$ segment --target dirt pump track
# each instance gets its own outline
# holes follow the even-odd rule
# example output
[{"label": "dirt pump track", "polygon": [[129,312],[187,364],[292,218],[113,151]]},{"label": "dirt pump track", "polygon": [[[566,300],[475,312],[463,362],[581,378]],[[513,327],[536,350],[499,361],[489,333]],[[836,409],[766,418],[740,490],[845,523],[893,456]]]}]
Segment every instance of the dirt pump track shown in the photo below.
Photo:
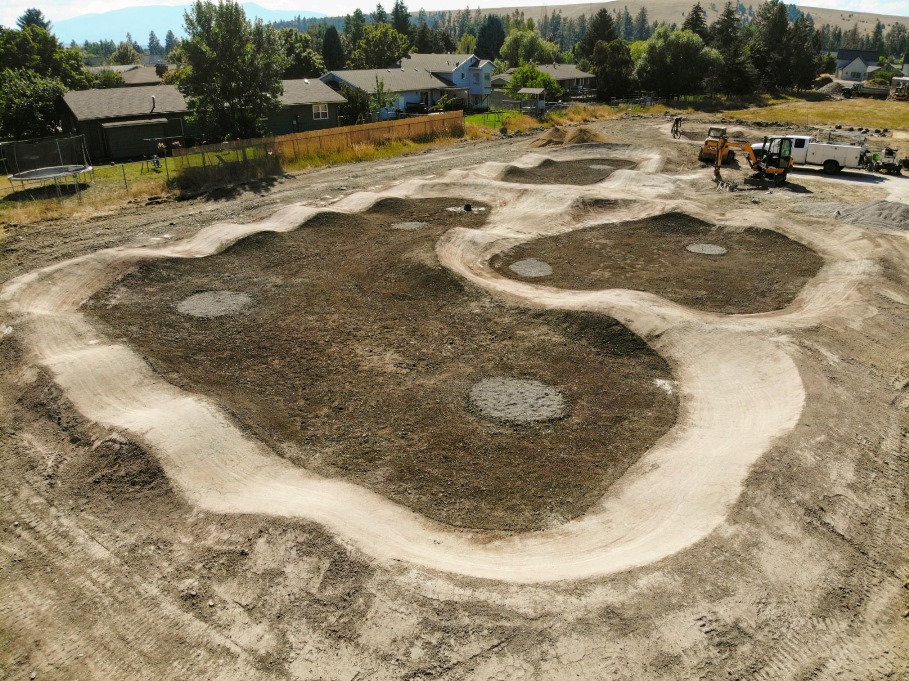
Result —
[{"label": "dirt pump track", "polygon": [[[591,145],[528,154],[514,164],[488,163],[470,169],[452,170],[437,178],[411,180],[383,191],[354,193],[325,210],[362,212],[384,197],[423,198],[471,195],[494,206],[488,223],[480,230],[452,230],[437,245],[438,260],[454,272],[495,295],[530,306],[610,314],[645,339],[671,364],[682,399],[679,422],[584,516],[552,530],[500,537],[442,526],[353,484],[319,478],[288,463],[242,433],[218,407],[203,396],[185,393],[160,378],[129,348],[101,337],[78,310],[86,299],[139,262],[158,257],[205,257],[254,232],[295,230],[320,210],[293,204],[258,224],[215,224],[192,237],[165,247],[107,249],[23,275],[4,286],[2,297],[33,352],[85,418],[129,432],[153,448],[173,484],[195,506],[216,513],[250,513],[312,520],[381,562],[403,561],[435,570],[505,582],[530,583],[594,577],[652,563],[673,554],[708,536],[723,520],[738,496],[751,465],[798,422],[807,395],[787,342],[787,331],[871,314],[857,287],[872,268],[875,245],[847,224],[835,234],[820,234],[801,224],[787,224],[783,232],[822,254],[827,264],[786,310],[756,315],[718,315],[685,308],[649,293],[627,290],[567,291],[506,279],[488,267],[491,256],[516,243],[604,221],[584,210],[585,200],[622,200],[606,219],[617,222],[677,210],[721,224],[780,228],[772,214],[756,209],[736,209],[709,215],[695,202],[677,198],[692,177],[660,175],[661,155],[645,149]],[[586,187],[524,185],[500,180],[511,167],[532,168],[546,161],[619,159],[634,159],[637,168],[616,170],[604,183]]]}]

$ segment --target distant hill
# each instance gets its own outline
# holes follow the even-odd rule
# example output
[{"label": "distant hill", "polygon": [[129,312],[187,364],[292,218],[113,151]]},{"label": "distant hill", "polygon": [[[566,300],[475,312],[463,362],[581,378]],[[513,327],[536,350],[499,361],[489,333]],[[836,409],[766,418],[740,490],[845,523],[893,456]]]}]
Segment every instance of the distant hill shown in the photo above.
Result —
[{"label": "distant hill", "polygon": [[[480,13],[503,15],[513,13],[516,9],[524,12],[526,18],[540,19],[544,12],[551,14],[560,11],[564,18],[578,17],[583,14],[590,18],[602,8],[618,11],[626,6],[633,17],[638,13],[641,7],[646,7],[650,22],[657,21],[681,25],[688,11],[698,0],[617,0],[612,2],[597,2],[561,5],[529,5],[514,7],[482,8]],[[892,23],[899,21],[909,26],[909,2],[906,2],[906,15],[901,16],[818,8],[795,3],[803,12],[812,16],[816,26],[827,24],[846,30],[858,23],[860,33],[872,33],[877,19],[885,25],[885,32]],[[706,13],[708,22],[711,23],[717,19],[725,6],[726,0],[699,0]],[[761,2],[754,0],[741,0],[746,7],[752,5],[756,11]],[[451,11],[460,11],[458,6]]]},{"label": "distant hill", "polygon": [[[128,31],[134,40],[144,47],[148,39],[150,31],[154,30],[159,39],[163,42],[167,31],[171,30],[180,38],[183,34],[183,16],[190,4],[173,6],[155,5],[115,10],[101,13],[81,15],[70,19],[53,21],[53,31],[62,42],[67,45],[73,40],[80,44],[85,40],[96,41],[108,39],[118,42],[124,39]],[[241,3],[250,19],[259,18],[267,22],[293,19],[298,16],[305,17],[324,17],[323,13],[306,11],[271,10],[252,3]]]}]

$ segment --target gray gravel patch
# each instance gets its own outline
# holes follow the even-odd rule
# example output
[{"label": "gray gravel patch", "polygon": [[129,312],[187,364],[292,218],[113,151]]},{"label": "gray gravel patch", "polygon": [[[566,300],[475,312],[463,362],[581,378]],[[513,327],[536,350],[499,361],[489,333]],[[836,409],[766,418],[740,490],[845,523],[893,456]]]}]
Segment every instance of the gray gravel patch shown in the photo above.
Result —
[{"label": "gray gravel patch", "polygon": [[212,318],[232,314],[236,314],[252,302],[251,297],[245,293],[221,290],[223,291],[206,291],[189,296],[177,304],[177,309],[181,314],[202,318]]},{"label": "gray gravel patch", "polygon": [[494,377],[480,380],[472,386],[469,392],[470,403],[480,413],[488,418],[515,423],[534,423],[558,419],[567,413],[567,402],[557,388],[535,380]]},{"label": "gray gravel patch", "polygon": [[693,253],[718,256],[719,255],[723,255],[727,253],[727,249],[718,245],[698,243],[686,245],[686,250]]},{"label": "gray gravel patch", "polygon": [[550,276],[553,272],[552,267],[546,262],[532,258],[526,258],[515,262],[509,265],[509,269],[519,276],[532,278]]}]

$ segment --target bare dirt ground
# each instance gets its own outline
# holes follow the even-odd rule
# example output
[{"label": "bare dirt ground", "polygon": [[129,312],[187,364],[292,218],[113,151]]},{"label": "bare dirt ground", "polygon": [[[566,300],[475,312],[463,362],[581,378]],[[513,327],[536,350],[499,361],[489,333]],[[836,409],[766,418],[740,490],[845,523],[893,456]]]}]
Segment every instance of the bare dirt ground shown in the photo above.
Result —
[{"label": "bare dirt ground", "polygon": [[[0,669],[9,678],[391,679],[635,678],[900,679],[907,673],[909,414],[909,281],[907,233],[794,210],[829,202],[909,201],[906,178],[834,179],[800,170],[789,189],[719,194],[696,158],[696,143],[670,140],[665,122],[633,119],[598,124],[609,145],[532,151],[526,137],[464,146],[397,161],[329,169],[215,200],[137,207],[85,222],[7,228],[2,297],[3,531]],[[511,527],[502,508],[539,484],[517,480],[511,497],[472,498],[472,511],[451,503],[444,478],[471,480],[456,463],[428,460],[437,488],[411,489],[394,474],[413,453],[392,440],[372,467],[354,455],[355,432],[327,442],[339,419],[312,413],[302,384],[294,402],[270,398],[258,378],[271,372],[270,386],[321,379],[324,395],[344,389],[346,400],[365,400],[386,389],[382,409],[341,421],[341,429],[375,418],[377,428],[397,401],[411,415],[426,406],[393,379],[415,373],[426,384],[445,371],[453,375],[449,412],[419,425],[427,432],[463,430],[468,446],[487,436],[536,465],[562,446],[538,425],[489,425],[462,399],[472,377],[498,373],[506,357],[520,375],[549,369],[546,383],[609,393],[551,427],[602,428],[618,383],[594,370],[613,361],[596,352],[613,345],[619,332],[652,367],[661,391],[645,395],[639,366],[617,381],[678,413],[672,426],[613,483],[572,478],[562,483],[573,496],[542,524],[556,497],[519,501]],[[681,295],[693,273],[638,275],[618,289],[602,271],[602,288],[519,276],[500,265],[517,250],[558,267],[557,255],[534,247],[683,212],[729,238],[724,256],[679,251],[678,258],[731,258],[741,233],[763,238],[777,272],[755,255],[740,261],[742,278],[761,277],[761,313],[697,304]],[[329,356],[319,367],[295,367],[286,350],[295,330],[268,331],[281,318],[281,298],[288,310],[304,301],[339,334],[347,369]],[[597,184],[558,185],[504,178],[516,168],[531,169],[546,161],[609,165],[630,161]],[[206,319],[181,315],[175,305],[201,289],[247,292],[255,303],[247,311]],[[393,229],[396,223],[432,222],[448,200],[491,208],[466,224],[461,213],[434,227]],[[326,427],[311,450],[288,446],[294,411]],[[357,366],[377,387],[362,392],[313,374],[333,367],[350,377]],[[276,337],[280,353],[243,353],[238,323],[260,343]],[[609,445],[578,442],[577,460],[594,467]],[[726,284],[739,296],[746,286],[694,272],[711,298]],[[463,330],[448,357],[431,328]],[[296,336],[299,355],[326,330],[311,323]],[[409,337],[434,351],[413,364],[401,350]],[[406,335],[380,328],[410,309]],[[173,329],[190,321],[210,328],[200,339]],[[474,522],[491,511],[503,525],[490,532]],[[362,301],[365,287],[385,294],[372,308]],[[360,339],[351,332],[365,318],[373,331]],[[311,273],[291,282],[295,259]],[[346,265],[333,289],[326,275]],[[641,227],[648,249],[660,241]],[[464,337],[487,334],[475,349]],[[258,240],[286,248],[252,248]]]}]

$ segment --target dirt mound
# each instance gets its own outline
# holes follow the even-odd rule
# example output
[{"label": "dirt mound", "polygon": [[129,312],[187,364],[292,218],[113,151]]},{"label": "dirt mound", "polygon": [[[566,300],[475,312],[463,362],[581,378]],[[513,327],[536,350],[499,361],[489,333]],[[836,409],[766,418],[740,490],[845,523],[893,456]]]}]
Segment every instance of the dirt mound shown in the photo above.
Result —
[{"label": "dirt mound", "polygon": [[545,132],[537,139],[531,142],[530,146],[536,148],[563,144],[566,136],[566,131],[562,128],[557,126]]},{"label": "dirt mound", "polygon": [[562,127],[556,126],[545,133],[531,143],[531,146],[536,148],[559,145],[569,145],[595,143],[606,143],[606,137],[586,126],[582,126],[567,129]]},{"label": "dirt mound", "polygon": [[862,226],[909,231],[909,205],[883,200],[875,200],[840,211],[837,217]]}]

